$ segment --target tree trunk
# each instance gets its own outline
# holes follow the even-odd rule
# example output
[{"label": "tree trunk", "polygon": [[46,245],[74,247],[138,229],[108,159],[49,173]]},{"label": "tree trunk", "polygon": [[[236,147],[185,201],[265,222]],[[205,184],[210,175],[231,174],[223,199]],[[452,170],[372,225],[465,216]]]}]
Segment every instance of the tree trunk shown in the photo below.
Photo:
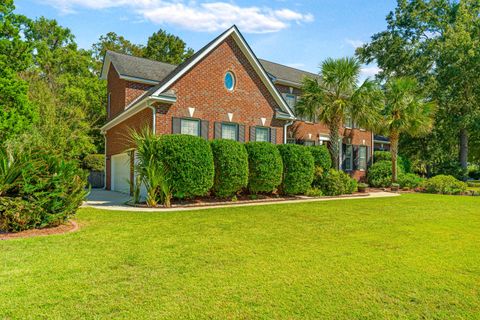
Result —
[{"label": "tree trunk", "polygon": [[399,137],[399,133],[397,132],[392,132],[389,138],[390,138],[390,149],[392,161],[392,183],[397,183],[398,177],[398,163],[397,165],[398,159],[398,151]]},{"label": "tree trunk", "polygon": [[333,123],[329,126],[330,134],[329,132],[330,142],[330,151],[332,159],[333,168],[334,168],[339,171],[340,167],[340,136],[339,134],[340,122],[338,121]]},{"label": "tree trunk", "polygon": [[467,170],[468,162],[468,139],[469,141],[468,131],[466,128],[462,128],[461,130],[460,128],[460,154],[459,156],[462,169]]}]

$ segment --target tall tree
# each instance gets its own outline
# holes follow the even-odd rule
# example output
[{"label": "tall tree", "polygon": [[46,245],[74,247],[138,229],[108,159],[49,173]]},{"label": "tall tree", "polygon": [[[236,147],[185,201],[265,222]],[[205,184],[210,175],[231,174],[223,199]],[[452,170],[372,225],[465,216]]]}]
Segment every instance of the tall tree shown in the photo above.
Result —
[{"label": "tall tree", "polygon": [[455,149],[459,150],[458,160],[463,168],[467,168],[469,136],[477,119],[480,107],[480,97],[478,93],[480,65],[479,35],[480,19],[480,3],[476,0],[451,1],[447,0],[398,0],[396,9],[387,16],[387,29],[372,36],[371,42],[358,49],[357,54],[364,63],[376,62],[383,71],[378,75],[383,80],[393,76],[411,76],[416,78],[419,83],[429,94],[431,99],[438,101],[440,110],[437,114],[436,124],[449,123],[448,126],[434,128],[431,138],[442,138],[440,130],[455,130],[454,135],[458,137],[458,141],[454,146],[445,140],[436,142],[437,146],[450,145],[449,153],[453,153]]},{"label": "tall tree", "polygon": [[369,128],[373,126],[377,120],[375,117],[378,114],[371,109],[379,109],[382,103],[382,95],[381,91],[375,83],[367,79],[359,87],[358,83],[360,72],[360,64],[356,59],[348,58],[333,59],[329,58],[322,63],[320,74],[321,79],[305,78],[303,82],[302,95],[300,100],[296,108],[298,115],[321,121],[328,126],[330,133],[330,142],[329,146],[332,157],[333,164],[336,169],[340,169],[340,148],[341,144],[339,131],[346,116],[351,116],[353,120],[363,127]]},{"label": "tall tree", "polygon": [[187,48],[186,43],[180,38],[161,29],[149,37],[147,44],[144,51],[144,57],[155,60],[172,64],[180,64],[191,56],[192,56],[194,52],[192,48]]},{"label": "tall tree", "polygon": [[435,104],[431,102],[427,102],[419,93],[417,80],[411,78],[393,78],[388,80],[385,89],[385,106],[380,112],[380,120],[377,124],[377,132],[381,133],[389,137],[390,141],[390,148],[392,159],[392,182],[396,184],[398,176],[397,164],[399,140],[402,134],[406,134],[412,136],[417,136],[428,133],[431,130],[433,123]]},{"label": "tall tree", "polygon": [[94,58],[97,63],[97,70],[99,73],[102,63],[103,59],[107,50],[116,52],[140,57],[144,56],[144,46],[135,44],[114,32],[109,32],[106,34],[101,36],[97,42],[92,45],[92,53]]},{"label": "tall tree", "polygon": [[0,145],[9,139],[25,131],[32,126],[37,116],[37,111],[34,106],[30,103],[27,96],[28,86],[26,82],[19,78],[18,73],[27,69],[31,63],[30,55],[32,51],[32,47],[23,38],[23,32],[27,19],[23,16],[14,14],[14,7],[12,0],[5,0],[0,5]]}]

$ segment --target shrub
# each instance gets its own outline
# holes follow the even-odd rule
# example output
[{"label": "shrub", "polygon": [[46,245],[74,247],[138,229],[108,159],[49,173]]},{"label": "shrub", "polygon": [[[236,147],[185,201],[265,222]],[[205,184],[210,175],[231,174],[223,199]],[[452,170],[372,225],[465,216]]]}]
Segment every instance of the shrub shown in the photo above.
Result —
[{"label": "shrub", "polygon": [[[58,156],[46,150],[35,150],[27,155],[18,154],[5,159],[6,152],[0,152],[0,163],[8,164],[2,168],[8,168],[9,171],[1,170],[0,171],[10,173],[5,176],[1,173],[2,178],[0,182],[2,192],[0,196],[0,228],[4,231],[16,232],[32,228],[39,228],[59,225],[67,220],[76,213],[77,209],[81,205],[86,194],[84,188],[86,177],[85,172],[79,168],[76,162],[63,160]],[[19,176],[13,166],[19,166],[21,172]],[[16,179],[11,179],[13,171]],[[8,186],[4,187],[6,182]]]},{"label": "shrub", "polygon": [[469,165],[468,168],[468,176],[470,179],[479,180],[480,178],[480,166],[478,165]]},{"label": "shrub", "polygon": [[283,176],[281,188],[282,193],[289,195],[300,194],[304,194],[310,187],[313,181],[314,169],[314,159],[308,149],[303,146],[292,144],[277,145],[282,157],[283,165]]},{"label": "shrub", "polygon": [[94,171],[104,171],[105,165],[105,156],[102,154],[90,154],[86,156],[85,157],[82,162],[82,166],[85,170]]},{"label": "shrub", "polygon": [[280,185],[282,181],[283,167],[281,155],[275,145],[267,142],[250,142],[245,144],[248,155],[249,174],[248,183],[248,187],[249,191],[255,194],[261,192],[272,192]]},{"label": "shrub", "polygon": [[[392,165],[391,161],[380,161],[376,162],[369,168],[367,177],[368,179],[368,183],[373,187],[390,187],[392,180]],[[400,166],[398,169],[398,175],[400,176],[402,173]]]},{"label": "shrub", "polygon": [[321,168],[326,172],[331,168],[332,164],[330,153],[325,145],[320,145],[322,146],[313,146],[307,147],[313,157],[315,167],[319,167]]},{"label": "shrub", "polygon": [[345,172],[333,169],[330,169],[327,175],[323,178],[321,182],[320,187],[324,195],[331,196],[336,196],[344,194],[351,194],[357,190],[357,185],[358,185],[356,180],[351,178]]},{"label": "shrub", "polygon": [[323,191],[322,193],[321,189],[315,187],[311,187],[313,188],[309,188],[306,192],[305,195],[311,197],[319,197],[323,196]]},{"label": "shrub", "polygon": [[399,184],[401,188],[405,188],[414,189],[418,187],[423,183],[424,179],[412,173],[407,173],[399,175],[398,180],[398,184]]},{"label": "shrub", "polygon": [[387,151],[375,151],[374,154],[374,160],[375,162],[386,161],[391,161],[391,152]]},{"label": "shrub", "polygon": [[218,197],[226,197],[231,196],[248,185],[248,155],[243,144],[230,140],[212,140],[211,145],[215,168],[213,191]]},{"label": "shrub", "polygon": [[423,185],[425,192],[430,193],[447,194],[451,194],[455,195],[464,193],[466,191],[467,187],[466,183],[459,181],[455,177],[446,175],[440,175],[427,179]]},{"label": "shrub", "polygon": [[[399,168],[400,169],[404,172],[408,173],[411,172],[412,166],[411,162],[407,159],[399,155],[397,157],[397,164]],[[391,162],[391,152],[387,151],[375,151],[374,154],[374,162],[389,161]]]},{"label": "shrub", "polygon": [[160,136],[159,143],[159,154],[165,173],[165,177],[168,182],[171,191],[174,196],[180,198],[206,195],[213,185],[214,173],[214,164],[212,152],[209,144],[204,138],[188,135],[174,134]]}]

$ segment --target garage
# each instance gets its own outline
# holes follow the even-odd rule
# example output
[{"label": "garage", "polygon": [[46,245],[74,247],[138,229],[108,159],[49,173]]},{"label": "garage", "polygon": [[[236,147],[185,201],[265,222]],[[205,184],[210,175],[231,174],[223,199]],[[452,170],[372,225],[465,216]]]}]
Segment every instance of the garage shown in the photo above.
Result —
[{"label": "garage", "polygon": [[111,177],[111,190],[123,193],[130,194],[130,156],[126,153],[122,153],[124,154],[113,155],[111,159],[111,170],[112,174]]}]

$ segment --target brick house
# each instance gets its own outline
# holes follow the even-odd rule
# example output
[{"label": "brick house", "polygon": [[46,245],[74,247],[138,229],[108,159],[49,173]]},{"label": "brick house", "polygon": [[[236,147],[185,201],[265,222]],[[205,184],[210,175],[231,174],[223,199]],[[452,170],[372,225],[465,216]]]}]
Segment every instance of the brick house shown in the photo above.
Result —
[{"label": "brick house", "polygon": [[[232,139],[243,142],[250,141],[266,141],[277,144],[292,142],[307,144],[328,143],[328,129],[320,123],[311,123],[296,119],[294,112],[295,102],[300,94],[301,81],[302,77],[316,75],[263,60],[257,58],[237,28],[233,26],[213,40],[183,63],[177,66],[108,51],[105,56],[101,77],[107,80],[108,99],[107,110],[107,122],[102,128],[105,138],[106,168],[106,189],[124,192],[132,192],[132,186],[129,181],[133,181],[134,146],[128,137],[130,130],[138,130],[146,127],[158,134],[189,134],[201,136],[207,139]],[[370,157],[373,135],[369,132],[354,128],[346,128],[342,134],[346,151],[342,156],[346,165],[345,169],[358,178],[362,177]],[[359,165],[362,160],[358,157],[365,147],[365,167]]]}]

